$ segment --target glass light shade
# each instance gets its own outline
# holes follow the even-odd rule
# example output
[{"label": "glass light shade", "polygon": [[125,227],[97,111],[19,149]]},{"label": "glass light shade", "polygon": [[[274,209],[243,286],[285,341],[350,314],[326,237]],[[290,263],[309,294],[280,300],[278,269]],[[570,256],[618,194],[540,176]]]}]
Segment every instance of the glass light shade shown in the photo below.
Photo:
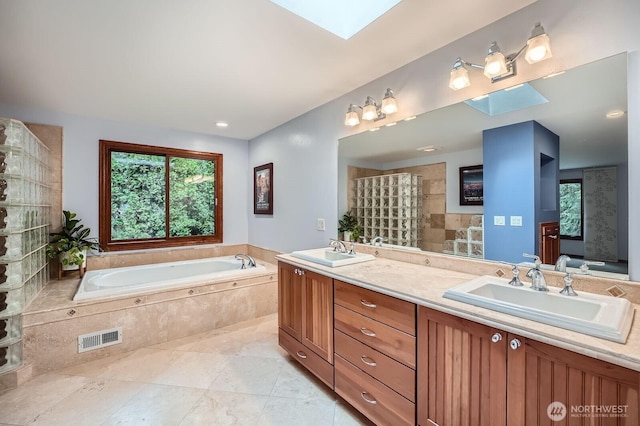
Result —
[{"label": "glass light shade", "polygon": [[362,119],[365,120],[369,121],[374,120],[377,116],[376,105],[374,104],[368,104],[364,106],[362,114]]},{"label": "glass light shade", "polygon": [[384,114],[392,114],[398,111],[398,107],[392,90],[388,88],[386,91],[381,103],[381,109]]},{"label": "glass light shade", "polygon": [[450,80],[449,87],[454,90],[458,90],[470,86],[470,81],[467,69],[463,67],[459,67],[452,70],[450,76]]},{"label": "glass light shade", "polygon": [[394,97],[386,97],[382,100],[381,105],[381,109],[383,113],[388,114],[392,114],[398,111],[398,108],[397,103]]},{"label": "glass light shade", "polygon": [[501,52],[496,52],[487,56],[485,60],[484,75],[489,78],[491,78],[505,74],[507,71],[506,60],[504,56]]},{"label": "glass light shade", "polygon": [[548,34],[544,33],[531,38],[527,42],[527,49],[525,54],[525,58],[528,63],[531,64],[553,57],[552,56]]},{"label": "glass light shade", "polygon": [[351,109],[346,113],[345,120],[345,125],[353,127],[354,126],[358,125],[360,122],[357,112]]}]

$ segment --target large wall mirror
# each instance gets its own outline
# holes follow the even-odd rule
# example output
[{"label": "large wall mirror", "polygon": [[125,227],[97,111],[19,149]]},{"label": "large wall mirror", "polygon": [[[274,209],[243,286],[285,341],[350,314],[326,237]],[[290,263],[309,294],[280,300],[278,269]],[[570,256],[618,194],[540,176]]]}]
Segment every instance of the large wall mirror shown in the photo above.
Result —
[{"label": "large wall mirror", "polygon": [[[367,131],[339,140],[338,217],[354,207],[356,179],[398,173],[412,173],[422,176],[423,198],[420,229],[422,238],[410,248],[483,258],[483,250],[463,252],[451,242],[466,236],[483,244],[481,231],[471,238],[469,229],[482,228],[483,207],[479,205],[460,205],[460,168],[483,164],[482,134],[485,130],[534,120],[560,137],[560,181],[575,181],[590,179],[593,171],[607,170],[615,176],[616,186],[596,189],[615,194],[616,204],[614,222],[616,231],[596,238],[615,239],[615,260],[606,261],[604,266],[589,266],[593,274],[628,280],[628,213],[627,58],[626,53],[567,70],[563,74],[528,82],[524,86],[492,93],[488,98],[467,101],[423,114],[410,121],[402,121],[391,127],[383,127],[376,131]],[[590,258],[583,236],[567,235],[561,239],[560,252],[573,257],[568,266],[577,267]],[[596,229],[603,227],[599,216],[586,216],[578,211],[583,228]],[[602,199],[599,194],[588,200],[582,188],[581,205]],[[367,239],[376,236],[364,234]],[[615,117],[615,110],[622,113]],[[606,117],[613,112],[614,117]]]}]

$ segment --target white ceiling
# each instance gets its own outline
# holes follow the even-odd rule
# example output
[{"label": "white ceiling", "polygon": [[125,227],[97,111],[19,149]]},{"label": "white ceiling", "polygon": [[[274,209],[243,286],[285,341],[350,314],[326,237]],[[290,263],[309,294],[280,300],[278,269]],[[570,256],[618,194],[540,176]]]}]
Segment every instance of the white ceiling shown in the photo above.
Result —
[{"label": "white ceiling", "polygon": [[[427,0],[405,0],[349,40],[344,40],[283,9],[268,0],[93,0],[0,0],[0,103],[39,108],[86,116],[248,139],[257,136],[534,2],[536,0],[491,0],[462,2]],[[217,129],[214,123],[219,120],[229,122],[228,129]]]},{"label": "white ceiling", "polygon": [[[488,116],[463,103],[457,104],[426,113],[411,121],[401,122],[390,128],[383,127],[377,132],[366,131],[340,140],[338,153],[341,157],[365,160],[377,163],[389,163],[459,151],[482,148],[482,130],[531,120],[535,120],[559,136],[560,142],[560,169],[569,169],[627,163],[628,122],[626,114],[616,119],[606,119],[606,113],[615,110],[627,111],[627,57],[625,53],[568,70],[564,74],[551,78],[534,80],[529,84],[550,102],[494,116]],[[427,146],[434,146],[439,150],[428,154],[415,149]]]}]

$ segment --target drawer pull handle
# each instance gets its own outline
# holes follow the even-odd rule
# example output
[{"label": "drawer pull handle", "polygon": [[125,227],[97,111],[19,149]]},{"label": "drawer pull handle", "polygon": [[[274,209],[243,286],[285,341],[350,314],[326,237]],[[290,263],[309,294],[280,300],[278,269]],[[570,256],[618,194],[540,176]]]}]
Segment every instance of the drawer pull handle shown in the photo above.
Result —
[{"label": "drawer pull handle", "polygon": [[296,354],[299,358],[304,359],[308,358],[307,357],[307,356],[304,352],[300,351],[297,351]]},{"label": "drawer pull handle", "polygon": [[364,355],[361,356],[361,361],[365,364],[372,367],[375,367],[377,364],[374,360]]},{"label": "drawer pull handle", "polygon": [[369,395],[368,393],[363,391],[361,394],[362,399],[368,403],[373,405],[377,404],[377,402],[376,400],[372,398],[369,398],[365,395]]},{"label": "drawer pull handle", "polygon": [[378,306],[376,304],[366,301],[368,300],[362,299],[361,299],[360,303],[364,306],[370,308],[374,309]]},{"label": "drawer pull handle", "polygon": [[361,327],[360,329],[361,333],[367,336],[372,337],[376,337],[376,333],[372,331],[367,330],[365,327]]}]

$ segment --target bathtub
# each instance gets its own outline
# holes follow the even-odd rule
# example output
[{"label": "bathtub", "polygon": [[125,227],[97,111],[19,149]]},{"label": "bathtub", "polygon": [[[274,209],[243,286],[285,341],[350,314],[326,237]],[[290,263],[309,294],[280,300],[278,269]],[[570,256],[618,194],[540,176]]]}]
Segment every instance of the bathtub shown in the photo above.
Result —
[{"label": "bathtub", "polygon": [[115,297],[133,294],[153,292],[160,289],[172,289],[202,284],[215,281],[227,280],[266,271],[265,266],[258,264],[255,268],[241,269],[242,261],[231,256],[220,257],[163,263],[89,271],[84,276],[72,300],[77,301]]}]

